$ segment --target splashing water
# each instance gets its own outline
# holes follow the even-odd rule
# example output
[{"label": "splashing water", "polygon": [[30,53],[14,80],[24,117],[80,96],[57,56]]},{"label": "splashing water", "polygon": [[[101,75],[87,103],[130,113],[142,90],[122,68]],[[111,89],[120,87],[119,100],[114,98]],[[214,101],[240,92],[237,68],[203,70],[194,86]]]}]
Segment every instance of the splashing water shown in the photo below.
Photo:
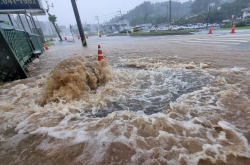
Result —
[{"label": "splashing water", "polygon": [[63,61],[57,65],[53,71],[48,75],[46,82],[45,88],[43,91],[42,98],[38,102],[43,105],[50,102],[58,101],[58,99],[63,100],[67,102],[72,100],[77,99],[83,95],[85,91],[94,90],[99,86],[105,83],[112,78],[110,69],[105,59],[100,62],[95,62],[91,63],[87,61],[82,57],[74,57]]},{"label": "splashing water", "polygon": [[[248,78],[249,72],[241,69],[205,70],[192,64],[192,70],[185,69],[187,65],[169,66],[165,69],[153,67],[147,70],[139,69],[129,69],[116,67],[112,68],[104,61],[100,63],[90,63],[80,57],[73,59],[66,60],[56,66],[50,74],[18,81],[0,86],[0,160],[2,164],[58,164],[62,165],[71,164],[150,164],[197,165],[208,164],[234,164],[245,165],[250,163],[250,129],[249,110],[250,79]],[[138,62],[138,64],[149,66],[148,64]],[[127,67],[133,64],[128,62]]]},{"label": "splashing water", "polygon": [[182,69],[171,70],[165,71],[154,71],[136,70],[137,73],[133,73],[135,70],[129,70],[123,69],[118,71],[127,76],[132,75],[136,78],[131,81],[131,79],[123,80],[126,84],[125,89],[121,94],[118,99],[113,100],[106,104],[108,105],[94,114],[99,117],[104,116],[114,111],[124,110],[137,111],[142,111],[146,114],[151,114],[159,112],[163,110],[168,107],[170,102],[174,101],[183,94],[192,92],[199,89],[213,81],[213,76],[212,76],[205,72],[197,71],[193,71]]}]

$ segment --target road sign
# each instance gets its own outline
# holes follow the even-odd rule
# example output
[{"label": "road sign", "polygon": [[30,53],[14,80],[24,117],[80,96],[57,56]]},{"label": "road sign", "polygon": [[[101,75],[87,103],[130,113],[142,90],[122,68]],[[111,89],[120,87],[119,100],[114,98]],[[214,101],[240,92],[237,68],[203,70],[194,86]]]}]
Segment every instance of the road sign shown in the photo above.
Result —
[{"label": "road sign", "polygon": [[211,3],[209,5],[210,7],[215,6],[215,2]]},{"label": "road sign", "polygon": [[41,5],[41,3],[42,5],[41,0],[0,0],[0,10],[9,10],[26,9],[42,9]]}]

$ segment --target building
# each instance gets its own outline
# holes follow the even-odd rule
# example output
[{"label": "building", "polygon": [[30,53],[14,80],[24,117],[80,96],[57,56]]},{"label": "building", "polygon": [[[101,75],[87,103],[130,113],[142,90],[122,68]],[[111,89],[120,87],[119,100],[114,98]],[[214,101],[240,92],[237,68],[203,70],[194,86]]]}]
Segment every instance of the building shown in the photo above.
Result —
[{"label": "building", "polygon": [[240,10],[243,11],[243,15],[242,20],[246,21],[250,21],[250,7]]},{"label": "building", "polygon": [[113,23],[105,23],[105,24],[101,26],[101,30],[102,30],[107,33],[118,32],[123,30],[127,30],[130,29],[129,21],[125,19],[123,20],[121,20],[117,22]]}]

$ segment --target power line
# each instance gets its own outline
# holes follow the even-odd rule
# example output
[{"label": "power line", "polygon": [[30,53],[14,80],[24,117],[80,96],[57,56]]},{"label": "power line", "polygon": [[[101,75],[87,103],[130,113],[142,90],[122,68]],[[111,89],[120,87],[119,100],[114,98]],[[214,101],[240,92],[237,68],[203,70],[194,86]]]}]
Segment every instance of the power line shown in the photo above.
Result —
[{"label": "power line", "polygon": [[[104,19],[113,17],[117,16],[117,12],[113,12],[113,13],[102,15],[100,16],[99,14],[98,18],[100,19]],[[123,13],[126,12],[126,13],[129,11],[123,11]],[[120,9],[119,12],[122,12]],[[106,18],[103,18],[104,17]]]},{"label": "power line", "polygon": [[116,14],[118,12],[113,12],[115,13],[106,14],[98,17],[106,17],[107,16]]},{"label": "power line", "polygon": [[116,15],[118,14],[112,16],[99,18],[101,20],[112,18],[113,18],[119,15]]}]

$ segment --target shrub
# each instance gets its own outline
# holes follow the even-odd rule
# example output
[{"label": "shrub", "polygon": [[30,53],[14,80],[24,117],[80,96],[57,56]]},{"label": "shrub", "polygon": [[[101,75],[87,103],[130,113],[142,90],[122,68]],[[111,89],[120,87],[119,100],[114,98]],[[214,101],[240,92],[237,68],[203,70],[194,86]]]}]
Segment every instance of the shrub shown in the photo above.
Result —
[{"label": "shrub", "polygon": [[247,24],[245,22],[241,21],[237,23],[236,22],[236,27],[240,27],[247,26]]}]

